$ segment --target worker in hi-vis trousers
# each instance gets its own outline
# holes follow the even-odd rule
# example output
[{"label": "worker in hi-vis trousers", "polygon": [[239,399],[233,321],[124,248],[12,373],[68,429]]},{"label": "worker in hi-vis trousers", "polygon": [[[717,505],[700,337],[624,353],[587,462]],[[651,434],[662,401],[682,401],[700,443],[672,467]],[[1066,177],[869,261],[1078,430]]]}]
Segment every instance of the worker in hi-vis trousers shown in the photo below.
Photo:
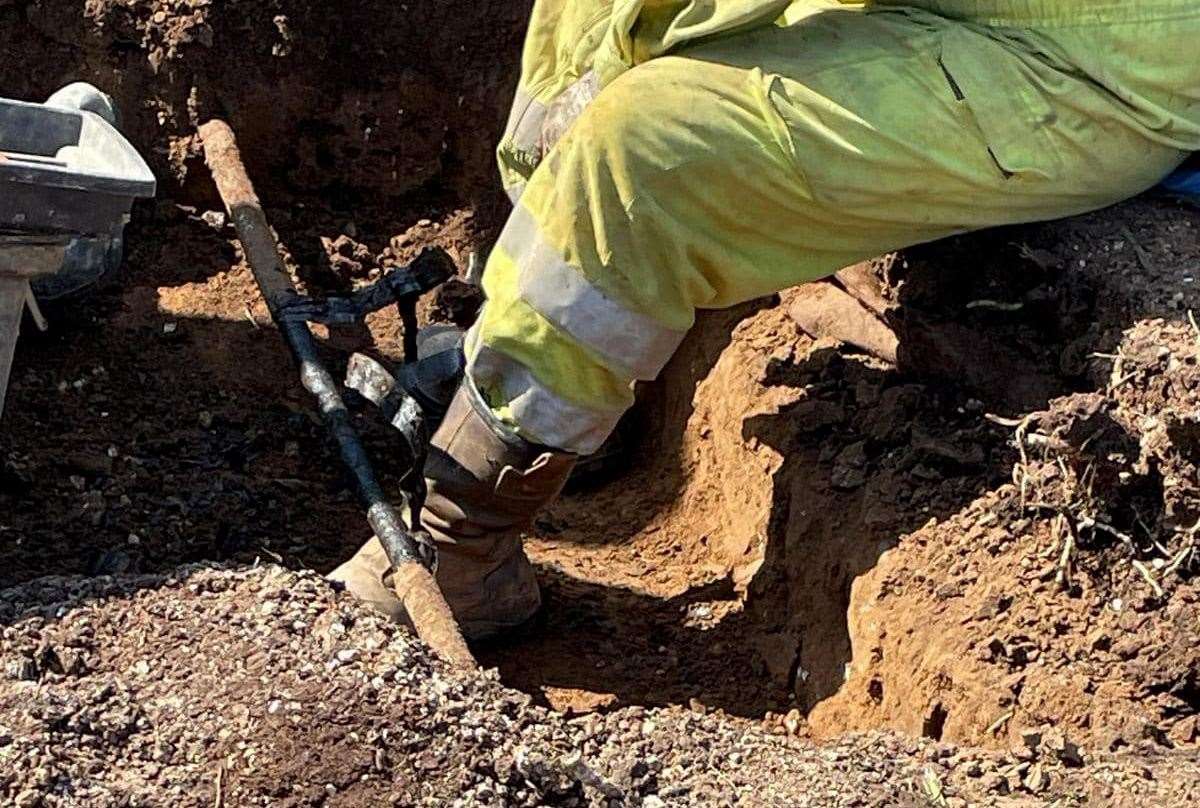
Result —
[{"label": "worker in hi-vis trousers", "polygon": [[[857,3],[813,0],[536,0],[528,33],[519,85],[499,151],[500,174],[514,207],[482,277],[487,301],[465,340],[466,374],[435,437],[426,470],[429,493],[422,521],[440,546],[438,581],[468,638],[495,633],[526,621],[541,604],[532,566],[521,548],[520,530],[559,493],[577,457],[595,451],[631,403],[634,382],[656,378],[692,325],[696,309],[725,307],[831,274],[843,267],[890,250],[984,227],[1070,216],[1114,203],[1154,186],[1200,145],[1200,4],[1194,0],[918,0]],[[331,576],[397,619],[403,612],[387,584],[388,561],[374,539]]]}]

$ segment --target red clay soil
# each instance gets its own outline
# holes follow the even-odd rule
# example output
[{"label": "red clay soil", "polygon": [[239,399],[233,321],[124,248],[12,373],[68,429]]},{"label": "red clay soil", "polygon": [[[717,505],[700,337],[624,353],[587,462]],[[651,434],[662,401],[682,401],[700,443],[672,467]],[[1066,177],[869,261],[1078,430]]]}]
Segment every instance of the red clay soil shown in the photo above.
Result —
[{"label": "red clay soil", "polygon": [[[621,703],[701,702],[750,716],[799,709],[819,736],[882,725],[961,742],[1008,746],[1024,731],[1050,722],[1068,728],[1075,741],[1105,748],[1194,745],[1197,710],[1194,526],[1200,516],[1194,436],[1198,336],[1186,313],[1200,302],[1192,281],[1198,257],[1193,210],[1146,199],[1071,222],[1002,231],[923,248],[876,263],[894,307],[888,315],[900,336],[902,370],[798,335],[786,313],[803,291],[741,311],[711,315],[649,396],[640,465],[624,480],[566,500],[540,521],[534,556],[551,570],[546,625],[524,642],[488,656],[513,683],[541,689],[550,703],[572,710]],[[1083,399],[1123,424],[1109,441],[1082,444],[1072,482],[1091,498],[1048,505],[1012,481],[1031,462],[1057,470],[1060,457],[1018,452],[1013,431],[1030,414],[1025,437],[1053,427]],[[1055,583],[1065,539],[1051,537],[1058,519],[1072,520],[1067,582]],[[938,341],[938,368],[907,346]],[[979,344],[994,345],[1003,362],[975,365]],[[1091,467],[1103,463],[1120,483],[1105,492]],[[971,279],[949,278],[966,259],[978,270]],[[1090,522],[1107,524],[1130,541],[1116,538]]]},{"label": "red clay soil", "polygon": [[[621,722],[646,706],[717,715],[720,728],[744,719],[778,734],[829,739],[851,730],[896,729],[935,744],[962,743],[1010,751],[1006,762],[945,777],[973,801],[1071,796],[1138,805],[1148,792],[1121,783],[1096,793],[1072,780],[1079,745],[1088,777],[1104,779],[1100,761],[1195,760],[1200,699],[1195,541],[1200,335],[1186,313],[1200,308],[1198,212],[1163,199],[1142,199],[1088,217],[955,239],[873,262],[899,346],[896,366],[802,334],[789,314],[804,289],[704,317],[659,382],[646,386],[625,431],[632,451],[623,467],[571,494],[538,520],[529,543],[548,596],[543,616],[514,639],[477,650],[505,685],[532,695],[534,706]],[[170,609],[171,572],[184,562],[241,566],[257,562],[327,572],[370,535],[305,393],[300,391],[189,139],[195,121],[216,113],[230,120],[293,269],[316,292],[353,288],[428,245],[445,246],[462,270],[487,248],[505,211],[489,162],[511,90],[525,4],[256,2],[0,2],[0,94],[38,99],[72,78],[91,79],[117,96],[130,135],[164,180],[160,200],[135,210],[122,277],[93,297],[54,308],[50,334],[23,336],[0,435],[0,587],[17,587],[0,625],[16,625],[44,600],[40,575],[121,576],[101,598],[100,624],[116,621],[131,581],[150,575],[150,610]],[[379,313],[366,328],[323,334],[334,364],[352,348],[396,358],[402,330],[394,314]],[[359,422],[386,481],[405,470],[399,442],[368,412]],[[469,322],[479,297],[459,283],[425,306],[425,318]],[[263,781],[244,793],[259,798],[296,749],[274,746]],[[304,577],[305,598],[325,610],[329,596]],[[842,776],[862,778],[874,759],[856,758]],[[1156,804],[1189,804],[1184,791],[1165,790]],[[25,654],[26,622],[4,649]],[[294,657],[278,657],[272,669],[286,676]],[[317,791],[293,804],[321,804]]]}]

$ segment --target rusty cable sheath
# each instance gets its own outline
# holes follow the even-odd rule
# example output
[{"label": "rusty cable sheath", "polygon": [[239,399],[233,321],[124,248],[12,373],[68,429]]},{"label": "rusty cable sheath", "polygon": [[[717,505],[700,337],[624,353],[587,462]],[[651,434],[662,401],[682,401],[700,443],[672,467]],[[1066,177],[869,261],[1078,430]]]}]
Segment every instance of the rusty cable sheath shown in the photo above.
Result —
[{"label": "rusty cable sheath", "polygon": [[367,509],[367,520],[385,549],[392,566],[392,583],[418,635],[445,660],[460,667],[478,666],[430,570],[436,560],[433,542],[423,530],[411,530],[408,525],[416,525],[424,492],[420,473],[425,453],[424,430],[418,427],[403,431],[410,446],[414,467],[407,476],[418,480],[412,492],[400,491],[401,503],[408,524],[385,495],[333,377],[320,361],[314,337],[306,321],[285,315],[290,307],[306,305],[307,297],[298,294],[279,257],[276,240],[241,160],[234,133],[224,121],[213,119],[199,127],[205,159],[227,211],[235,227],[250,270],[299,369],[302,385],[314,396],[323,419],[336,442],[343,461],[354,480],[357,492]]}]

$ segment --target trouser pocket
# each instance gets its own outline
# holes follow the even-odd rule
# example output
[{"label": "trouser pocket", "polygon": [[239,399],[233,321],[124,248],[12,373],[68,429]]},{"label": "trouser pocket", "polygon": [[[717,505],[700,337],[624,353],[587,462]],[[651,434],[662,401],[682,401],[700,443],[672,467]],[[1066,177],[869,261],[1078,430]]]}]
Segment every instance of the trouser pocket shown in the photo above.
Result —
[{"label": "trouser pocket", "polygon": [[1062,160],[1051,133],[1058,118],[1050,101],[1038,85],[1035,66],[1022,60],[1001,44],[964,26],[956,26],[944,31],[938,62],[955,97],[969,113],[987,145],[988,152],[1003,176],[1014,179],[1057,180],[1062,173]]}]

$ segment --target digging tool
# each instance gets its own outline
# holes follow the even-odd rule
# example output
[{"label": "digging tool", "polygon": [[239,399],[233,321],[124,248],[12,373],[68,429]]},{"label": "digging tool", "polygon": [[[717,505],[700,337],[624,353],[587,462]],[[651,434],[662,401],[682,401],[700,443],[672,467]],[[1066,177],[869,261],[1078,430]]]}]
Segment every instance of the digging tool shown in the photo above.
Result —
[{"label": "digging tool", "polygon": [[[391,561],[393,585],[419,637],[448,662],[465,668],[477,665],[432,574],[437,555],[431,537],[417,526],[425,491],[421,471],[429,439],[419,407],[410,397],[401,401],[394,422],[408,443],[414,465],[400,494],[405,520],[385,496],[333,377],[321,363],[308,322],[315,320],[346,321],[397,299],[408,330],[415,317],[415,295],[446,279],[435,254],[427,253],[411,267],[366,293],[346,300],[323,304],[298,293],[280,260],[274,236],[245,169],[232,130],[224,121],[210,120],[199,128],[206,161],[227,211],[235,227],[247,261],[270,312],[298,366],[303,386],[316,398],[322,417],[337,443],[344,462],[367,509],[367,519]],[[442,254],[442,268],[449,259]]]}]

